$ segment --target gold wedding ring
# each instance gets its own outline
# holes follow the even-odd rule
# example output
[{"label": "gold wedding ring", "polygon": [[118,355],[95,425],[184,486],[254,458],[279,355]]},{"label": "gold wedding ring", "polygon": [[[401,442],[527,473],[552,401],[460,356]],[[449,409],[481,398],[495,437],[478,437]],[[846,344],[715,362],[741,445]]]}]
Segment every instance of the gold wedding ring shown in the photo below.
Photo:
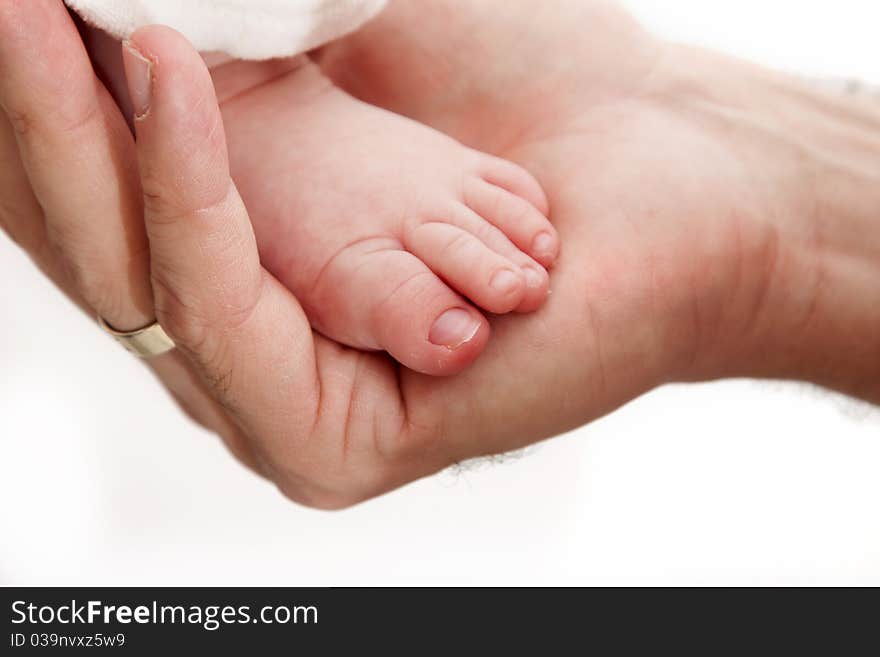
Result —
[{"label": "gold wedding ring", "polygon": [[128,351],[143,359],[148,359],[162,354],[174,349],[175,344],[157,322],[143,328],[132,331],[121,332],[113,328],[102,318],[98,316],[98,322],[102,329],[109,334]]}]

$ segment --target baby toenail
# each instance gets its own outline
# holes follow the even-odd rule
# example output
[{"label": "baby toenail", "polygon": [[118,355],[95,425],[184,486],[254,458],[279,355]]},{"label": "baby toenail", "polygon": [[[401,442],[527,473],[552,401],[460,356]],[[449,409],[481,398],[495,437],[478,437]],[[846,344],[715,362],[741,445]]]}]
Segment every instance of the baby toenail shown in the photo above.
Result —
[{"label": "baby toenail", "polygon": [[494,274],[490,282],[491,287],[498,292],[503,293],[511,292],[520,286],[521,278],[515,273],[508,269],[502,269]]},{"label": "baby toenail", "polygon": [[540,272],[535,269],[527,266],[524,270],[526,278],[527,283],[530,288],[537,288],[543,286],[544,278]]},{"label": "baby toenail", "polygon": [[552,235],[547,232],[541,232],[533,239],[532,250],[533,254],[539,257],[553,257],[555,250],[555,242]]},{"label": "baby toenail", "polygon": [[455,349],[474,338],[480,327],[480,321],[465,309],[453,308],[443,313],[435,322],[428,336],[431,343],[451,349]]}]

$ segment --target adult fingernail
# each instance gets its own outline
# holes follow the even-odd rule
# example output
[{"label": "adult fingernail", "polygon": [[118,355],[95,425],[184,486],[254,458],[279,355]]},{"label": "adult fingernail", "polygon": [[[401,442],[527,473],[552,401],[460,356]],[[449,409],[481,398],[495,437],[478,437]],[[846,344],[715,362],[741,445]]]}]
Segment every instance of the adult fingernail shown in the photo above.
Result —
[{"label": "adult fingernail", "polygon": [[123,51],[124,66],[130,95],[135,112],[135,119],[142,119],[148,114],[151,102],[152,86],[152,62],[140,52],[131,41],[125,41]]},{"label": "adult fingernail", "polygon": [[480,327],[480,321],[465,309],[455,308],[446,311],[436,320],[431,329],[428,337],[430,342],[436,345],[443,346],[449,349],[454,349],[471,340],[476,334]]}]

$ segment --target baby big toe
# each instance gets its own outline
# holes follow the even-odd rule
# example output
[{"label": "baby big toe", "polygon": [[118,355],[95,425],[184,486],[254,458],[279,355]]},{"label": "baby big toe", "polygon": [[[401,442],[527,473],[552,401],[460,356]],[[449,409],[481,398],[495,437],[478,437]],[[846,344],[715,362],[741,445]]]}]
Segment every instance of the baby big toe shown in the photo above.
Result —
[{"label": "baby big toe", "polygon": [[453,291],[413,254],[400,250],[371,254],[356,269],[354,274],[339,292],[357,306],[348,321],[361,322],[375,345],[385,350],[399,362],[413,370],[430,375],[452,375],[467,367],[484,350],[491,329],[484,317],[464,299]]}]

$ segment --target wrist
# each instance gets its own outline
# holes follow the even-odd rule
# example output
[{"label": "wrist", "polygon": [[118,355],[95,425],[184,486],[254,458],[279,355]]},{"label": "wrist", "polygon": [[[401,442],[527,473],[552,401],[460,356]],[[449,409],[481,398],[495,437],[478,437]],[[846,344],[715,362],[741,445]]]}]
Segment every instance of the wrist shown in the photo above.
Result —
[{"label": "wrist", "polygon": [[729,322],[695,367],[694,376],[752,376],[806,380],[880,403],[880,103],[869,94],[851,96],[813,86],[799,80],[721,57],[706,56],[688,60],[687,74],[677,73],[679,104],[704,114],[705,123],[737,158],[748,173],[748,200],[738,208],[744,217],[740,223],[751,238],[737,245],[739,265],[761,272],[758,283],[727,291],[726,299],[744,311],[741,320]]},{"label": "wrist", "polygon": [[796,340],[791,340],[801,362],[791,364],[794,375],[880,404],[880,103],[869,96],[853,97],[811,88],[803,90],[802,104],[810,111],[812,137],[802,176],[809,211],[803,214],[804,238],[796,243],[797,253],[805,271],[812,274],[813,288]]}]

